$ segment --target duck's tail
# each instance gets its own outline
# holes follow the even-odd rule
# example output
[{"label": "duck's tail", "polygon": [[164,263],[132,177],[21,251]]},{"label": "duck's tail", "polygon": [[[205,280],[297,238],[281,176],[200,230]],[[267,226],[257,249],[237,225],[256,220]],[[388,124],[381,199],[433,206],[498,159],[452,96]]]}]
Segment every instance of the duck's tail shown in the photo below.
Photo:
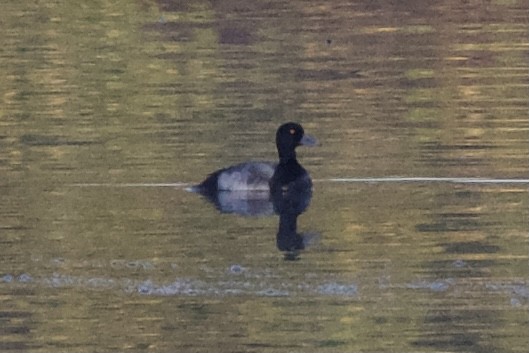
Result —
[{"label": "duck's tail", "polygon": [[211,174],[203,181],[199,184],[191,186],[186,189],[187,191],[192,192],[203,194],[213,194],[218,192],[218,175],[224,170],[220,170]]}]

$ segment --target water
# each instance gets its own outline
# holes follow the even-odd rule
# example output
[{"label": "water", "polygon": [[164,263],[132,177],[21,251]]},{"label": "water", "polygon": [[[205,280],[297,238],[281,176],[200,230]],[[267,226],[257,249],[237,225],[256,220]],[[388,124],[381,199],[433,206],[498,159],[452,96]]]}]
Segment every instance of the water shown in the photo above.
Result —
[{"label": "water", "polygon": [[[0,8],[1,39],[0,180],[0,351],[49,351],[340,352],[527,352],[528,301],[528,240],[528,7],[524,1],[383,3],[379,2],[198,2],[174,3],[166,1],[75,3],[6,1]],[[256,205],[224,197],[229,213],[185,189],[217,168],[250,159],[275,160],[273,141],[276,126],[288,120],[298,121],[321,142],[320,148],[298,150],[299,159],[315,180],[309,207],[293,219],[276,216],[268,200]],[[283,251],[296,234],[302,237],[305,250]],[[278,236],[281,221],[297,230]],[[242,206],[247,215],[236,214]]]}]

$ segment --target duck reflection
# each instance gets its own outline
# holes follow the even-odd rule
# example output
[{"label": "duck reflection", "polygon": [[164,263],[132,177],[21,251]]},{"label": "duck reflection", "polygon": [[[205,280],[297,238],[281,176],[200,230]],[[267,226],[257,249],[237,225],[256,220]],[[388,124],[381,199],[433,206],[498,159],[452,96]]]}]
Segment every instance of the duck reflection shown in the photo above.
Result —
[{"label": "duck reflection", "polygon": [[275,213],[279,215],[279,225],[276,237],[276,242],[277,248],[285,253],[285,260],[294,260],[298,259],[299,251],[304,249],[311,238],[310,236],[301,234],[297,232],[297,217],[301,214],[309,207],[312,196],[312,189],[310,188],[292,189],[290,188],[284,192],[280,190],[271,193],[271,199]]},{"label": "duck reflection", "polygon": [[286,260],[295,260],[299,259],[300,251],[306,248],[315,238],[314,234],[308,233],[298,233],[297,228],[297,219],[299,215],[306,211],[310,204],[312,196],[312,190],[309,186],[305,188],[290,188],[286,190],[279,189],[271,193],[268,191],[221,191],[214,193],[201,193],[201,195],[214,205],[221,213],[233,214],[250,217],[268,216],[276,214],[279,215],[279,224],[276,239],[277,248],[284,253]]}]

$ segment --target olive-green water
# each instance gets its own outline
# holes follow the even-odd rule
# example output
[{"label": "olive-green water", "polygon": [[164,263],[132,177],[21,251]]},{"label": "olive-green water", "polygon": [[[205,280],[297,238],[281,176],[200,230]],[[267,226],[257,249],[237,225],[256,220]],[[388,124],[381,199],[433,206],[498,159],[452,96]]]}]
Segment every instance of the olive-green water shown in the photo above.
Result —
[{"label": "olive-green water", "polygon": [[[455,1],[154,1],[5,1],[0,6],[0,351],[63,352],[527,352],[529,344],[529,5],[525,0]],[[274,131],[283,121],[298,121],[321,142],[319,148],[298,148],[298,157],[315,181],[309,208],[296,219],[307,248],[293,254],[280,251],[279,219],[268,202],[261,216],[248,216],[225,210],[184,189],[218,168],[247,160],[275,160]]]}]

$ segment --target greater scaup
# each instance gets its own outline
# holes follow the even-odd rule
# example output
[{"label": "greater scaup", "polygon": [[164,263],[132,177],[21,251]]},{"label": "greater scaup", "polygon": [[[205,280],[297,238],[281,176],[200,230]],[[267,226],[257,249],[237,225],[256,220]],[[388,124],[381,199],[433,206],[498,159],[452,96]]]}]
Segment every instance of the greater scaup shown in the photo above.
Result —
[{"label": "greater scaup", "polygon": [[304,189],[311,188],[312,182],[308,173],[297,161],[295,149],[298,145],[313,146],[316,144],[316,140],[310,135],[306,135],[301,125],[297,123],[292,122],[281,125],[276,132],[276,142],[279,158],[279,163],[261,162],[246,162],[218,170],[209,175],[203,182],[193,187],[192,190],[198,192],[211,195],[220,191],[269,191],[274,192],[288,188],[291,192],[297,189]]}]

